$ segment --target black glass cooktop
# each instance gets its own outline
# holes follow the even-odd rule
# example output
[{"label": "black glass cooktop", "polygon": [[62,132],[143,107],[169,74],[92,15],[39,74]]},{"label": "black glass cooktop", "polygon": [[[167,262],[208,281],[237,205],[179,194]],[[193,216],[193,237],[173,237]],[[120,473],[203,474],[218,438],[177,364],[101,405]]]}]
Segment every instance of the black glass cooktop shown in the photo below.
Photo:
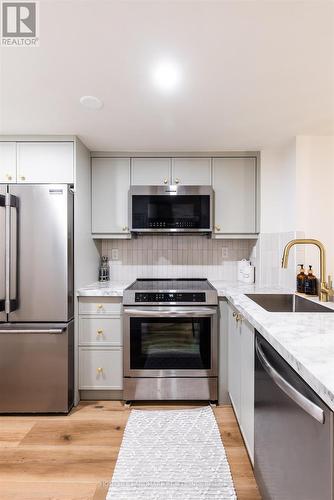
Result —
[{"label": "black glass cooktop", "polygon": [[159,291],[182,290],[194,290],[199,291],[212,290],[213,288],[207,279],[186,279],[183,278],[179,279],[137,279],[127,290],[144,291]]}]

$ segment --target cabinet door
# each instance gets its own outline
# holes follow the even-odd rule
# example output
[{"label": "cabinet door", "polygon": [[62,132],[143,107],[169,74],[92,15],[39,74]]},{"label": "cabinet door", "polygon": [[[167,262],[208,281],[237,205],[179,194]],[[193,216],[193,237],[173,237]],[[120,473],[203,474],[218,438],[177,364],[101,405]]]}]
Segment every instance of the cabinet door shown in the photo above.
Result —
[{"label": "cabinet door", "polygon": [[211,158],[173,158],[172,175],[172,184],[193,185],[211,185]]},{"label": "cabinet door", "polygon": [[131,181],[132,185],[146,185],[144,186],[157,185],[170,184],[171,158],[133,158],[131,170],[132,170],[132,176]]},{"label": "cabinet door", "polygon": [[241,376],[240,365],[241,361],[240,357],[241,347],[241,336],[239,323],[233,315],[235,312],[232,307],[229,306],[228,319],[228,388],[230,397],[238,420],[241,418]]},{"label": "cabinet door", "polygon": [[215,192],[215,223],[214,232],[217,234],[251,234],[256,232],[256,158],[215,158],[213,161],[213,188]]},{"label": "cabinet door", "polygon": [[254,460],[254,328],[246,321],[242,321],[241,332],[241,426],[243,435],[252,464]]},{"label": "cabinet door", "polygon": [[0,183],[11,183],[16,182],[16,142],[0,142]]},{"label": "cabinet door", "polygon": [[130,185],[130,159],[126,158],[94,158],[92,161],[92,234],[129,234],[128,223],[128,193]]},{"label": "cabinet door", "polygon": [[72,142],[25,142],[17,144],[17,181],[20,183],[45,183],[50,184],[55,183],[72,184],[74,181],[74,150]]}]

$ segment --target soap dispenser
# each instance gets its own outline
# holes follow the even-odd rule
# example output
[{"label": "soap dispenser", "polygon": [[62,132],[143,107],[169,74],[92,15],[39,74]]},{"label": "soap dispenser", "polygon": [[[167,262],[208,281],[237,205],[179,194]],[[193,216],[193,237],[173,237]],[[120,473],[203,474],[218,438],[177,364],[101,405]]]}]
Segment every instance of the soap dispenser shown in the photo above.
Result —
[{"label": "soap dispenser", "polygon": [[297,274],[296,283],[297,292],[301,293],[305,293],[305,284],[306,276],[303,263],[297,266],[300,267],[300,272]]},{"label": "soap dispenser", "polygon": [[313,274],[311,265],[309,265],[309,270],[305,280],[305,293],[309,295],[317,295],[317,280],[315,275]]}]

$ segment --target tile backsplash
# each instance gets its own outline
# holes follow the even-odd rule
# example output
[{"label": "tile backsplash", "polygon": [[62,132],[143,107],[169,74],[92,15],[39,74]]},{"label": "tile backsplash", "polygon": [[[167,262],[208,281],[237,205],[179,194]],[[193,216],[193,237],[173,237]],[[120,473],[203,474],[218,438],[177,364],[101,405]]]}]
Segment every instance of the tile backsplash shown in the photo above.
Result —
[{"label": "tile backsplash", "polygon": [[291,232],[263,233],[259,236],[257,244],[257,283],[263,286],[281,286],[289,289],[294,290],[296,281],[297,265],[299,262],[304,263],[304,247],[299,245],[292,248],[289,256],[288,269],[281,269],[281,261],[285,245],[292,239],[304,237],[304,233],[297,231],[289,231]]},{"label": "tile backsplash", "polygon": [[[244,258],[248,259],[257,240],[240,239],[226,240],[211,239],[201,236],[188,236],[184,235],[172,236],[158,236],[150,235],[148,236],[140,236],[136,239],[126,240],[102,240],[102,255],[109,256],[111,272],[111,279],[117,281],[127,281],[142,277],[152,278],[177,277],[201,277],[213,280],[237,280],[237,261]],[[112,254],[114,258],[117,253],[117,260],[112,260]],[[113,249],[118,251],[112,253]]]}]

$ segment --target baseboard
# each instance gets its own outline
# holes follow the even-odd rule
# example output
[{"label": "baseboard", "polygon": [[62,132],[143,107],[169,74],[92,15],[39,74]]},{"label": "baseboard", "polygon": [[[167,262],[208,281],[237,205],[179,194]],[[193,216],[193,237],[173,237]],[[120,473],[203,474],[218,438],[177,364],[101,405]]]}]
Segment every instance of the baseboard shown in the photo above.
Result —
[{"label": "baseboard", "polygon": [[123,400],[123,391],[121,390],[81,390],[80,393],[80,400]]}]

